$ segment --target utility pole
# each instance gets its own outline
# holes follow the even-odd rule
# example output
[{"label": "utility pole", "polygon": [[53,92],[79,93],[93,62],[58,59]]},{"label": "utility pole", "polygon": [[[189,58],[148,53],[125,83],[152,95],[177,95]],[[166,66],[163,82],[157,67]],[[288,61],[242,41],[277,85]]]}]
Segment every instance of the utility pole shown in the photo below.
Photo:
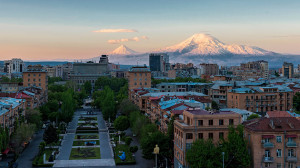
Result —
[{"label": "utility pole", "polygon": [[223,162],[223,168],[224,168],[224,158],[225,152],[222,152]]}]

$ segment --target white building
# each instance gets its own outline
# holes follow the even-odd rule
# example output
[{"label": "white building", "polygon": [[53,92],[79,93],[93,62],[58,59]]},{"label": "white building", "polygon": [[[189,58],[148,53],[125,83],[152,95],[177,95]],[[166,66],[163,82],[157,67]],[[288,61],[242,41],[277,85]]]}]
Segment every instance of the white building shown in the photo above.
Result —
[{"label": "white building", "polygon": [[22,60],[18,58],[14,58],[11,60],[5,60],[4,63],[4,72],[6,72],[10,74],[13,73],[23,72],[25,69],[25,65],[23,61],[24,60]]}]

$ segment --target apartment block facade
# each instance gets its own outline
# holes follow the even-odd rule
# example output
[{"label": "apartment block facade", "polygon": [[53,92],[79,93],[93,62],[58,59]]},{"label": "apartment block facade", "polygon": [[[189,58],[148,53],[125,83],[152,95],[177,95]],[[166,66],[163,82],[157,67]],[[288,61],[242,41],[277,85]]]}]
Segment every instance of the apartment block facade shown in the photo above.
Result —
[{"label": "apartment block facade", "polygon": [[145,66],[135,66],[137,67],[133,67],[128,71],[127,76],[128,74],[128,89],[130,90],[138,88],[151,88],[151,71]]},{"label": "apartment block facade", "polygon": [[23,72],[23,87],[32,87],[30,86],[39,87],[41,88],[45,91],[49,90],[48,89],[48,84],[47,71],[40,65],[36,65],[32,66],[30,64],[27,68],[27,70]]},{"label": "apartment block facade", "polygon": [[174,124],[174,168],[187,168],[188,164],[185,159],[187,150],[190,149],[193,142],[199,139],[203,139],[206,140],[211,139],[216,145],[220,139],[224,138],[226,139],[228,135],[228,128],[230,125],[235,126],[241,124],[242,120],[240,114],[229,111],[221,111],[223,112],[218,111],[212,112],[214,111],[210,111],[195,109],[189,109],[183,111],[183,118],[175,121]]},{"label": "apartment block facade", "polygon": [[246,140],[248,141],[250,154],[252,158],[252,167],[256,168],[260,167],[281,168],[296,168],[300,167],[300,150],[299,146],[300,140],[300,121],[293,117],[275,117],[267,118],[262,118],[251,120],[244,123],[244,132]]},{"label": "apartment block facade", "polygon": [[268,111],[288,111],[292,109],[293,101],[293,90],[287,87],[281,86],[271,86],[269,87],[263,87],[243,88],[239,88],[230,90],[227,95],[227,107],[229,108],[233,108],[244,109],[252,112],[256,112],[261,114],[264,115]]}]

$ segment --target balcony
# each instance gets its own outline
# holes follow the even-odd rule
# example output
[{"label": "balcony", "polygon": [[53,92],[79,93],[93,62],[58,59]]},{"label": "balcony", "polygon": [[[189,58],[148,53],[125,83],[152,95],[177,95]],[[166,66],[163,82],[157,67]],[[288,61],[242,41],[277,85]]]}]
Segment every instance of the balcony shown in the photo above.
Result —
[{"label": "balcony", "polygon": [[297,143],[294,141],[289,141],[286,143],[286,147],[297,147]]},{"label": "balcony", "polygon": [[262,161],[266,163],[270,163],[274,162],[274,161],[273,157],[266,157],[264,155]]},{"label": "balcony", "polygon": [[286,161],[289,162],[297,162],[297,157],[295,156],[288,156],[287,158],[286,156]]},{"label": "balcony", "polygon": [[270,142],[265,142],[263,145],[264,148],[273,148],[274,146],[274,144]]}]

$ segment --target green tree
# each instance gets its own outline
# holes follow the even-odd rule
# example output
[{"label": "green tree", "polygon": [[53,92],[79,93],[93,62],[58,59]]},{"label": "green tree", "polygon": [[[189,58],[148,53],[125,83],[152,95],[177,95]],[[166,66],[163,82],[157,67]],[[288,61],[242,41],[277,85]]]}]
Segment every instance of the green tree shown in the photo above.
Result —
[{"label": "green tree", "polygon": [[62,106],[60,114],[60,121],[63,121],[67,123],[71,121],[75,110],[76,106],[74,99],[72,97],[72,91],[68,90],[68,91],[63,93],[63,97],[64,97],[62,104]]},{"label": "green tree", "polygon": [[92,90],[92,86],[90,81],[86,81],[84,84],[84,88],[86,93],[90,95]]},{"label": "green tree", "polygon": [[228,140],[223,140],[222,147],[221,151],[225,151],[225,161],[228,168],[242,168],[249,167],[251,159],[247,148],[247,143],[245,139],[244,140],[243,127],[242,125],[239,125],[235,128],[231,126],[229,127]]},{"label": "green tree", "polygon": [[39,110],[35,109],[27,109],[26,112],[25,119],[26,119],[28,123],[35,124],[36,128],[41,128],[42,124],[41,119],[42,119]]},{"label": "green tree", "polygon": [[116,106],[114,95],[114,93],[107,85],[102,92],[101,96],[98,98],[96,98],[101,100],[97,100],[101,102],[101,108],[104,119],[107,120],[110,118],[111,119],[115,119],[116,115],[116,110],[115,106]]},{"label": "green tree", "polygon": [[300,93],[296,93],[294,97],[293,98],[293,108],[294,108],[296,113],[300,114]]},{"label": "green tree", "polygon": [[218,104],[216,103],[218,102],[212,101],[212,109],[219,110],[220,109]]},{"label": "green tree", "polygon": [[123,131],[129,128],[130,124],[128,118],[129,117],[124,116],[120,116],[114,121],[114,125],[115,129],[117,129],[119,131]]},{"label": "green tree", "polygon": [[187,149],[186,156],[186,160],[189,164],[191,168],[211,168],[222,167],[222,162],[221,157],[222,159],[221,153],[211,140],[205,140],[207,141],[200,139],[202,140],[197,140],[192,144],[191,149]]},{"label": "green tree", "polygon": [[128,99],[123,99],[120,104],[119,106],[119,110],[123,115],[128,116],[129,116],[130,113],[134,111],[138,111],[140,109]]},{"label": "green tree", "polygon": [[278,72],[276,70],[275,72],[275,76],[278,77],[280,76]]},{"label": "green tree", "polygon": [[144,135],[141,139],[141,145],[143,156],[144,158],[149,159],[153,159],[154,157],[153,151],[155,146],[158,145],[160,149],[160,155],[163,156],[167,157],[169,154],[169,150],[170,150],[169,146],[168,137],[160,131],[156,130],[155,132],[149,132],[149,133]]},{"label": "green tree", "polygon": [[34,124],[21,123],[19,128],[15,130],[15,131],[12,137],[11,142],[12,140],[13,147],[16,153],[19,154],[23,148],[22,144],[23,145],[26,142],[28,142],[34,133],[36,128]]},{"label": "green tree", "polygon": [[254,113],[250,115],[247,119],[247,120],[256,119],[254,118],[259,118],[259,115]]},{"label": "green tree", "polygon": [[43,140],[47,143],[45,144],[50,144],[58,141],[59,139],[57,131],[56,127],[55,129],[51,124],[45,131],[43,136]]}]

